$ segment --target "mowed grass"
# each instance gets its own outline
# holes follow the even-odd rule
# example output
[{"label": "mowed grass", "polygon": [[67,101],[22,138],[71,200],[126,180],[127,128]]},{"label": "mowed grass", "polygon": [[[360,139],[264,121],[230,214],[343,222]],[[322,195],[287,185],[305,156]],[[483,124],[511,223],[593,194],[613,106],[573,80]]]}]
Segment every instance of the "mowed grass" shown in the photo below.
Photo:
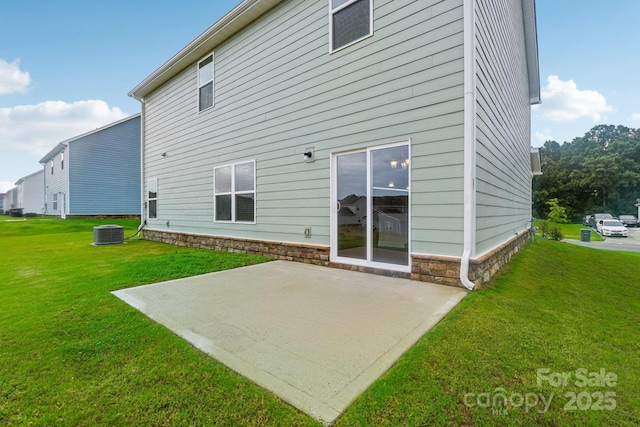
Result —
[{"label": "mowed grass", "polygon": [[[558,227],[562,232],[564,239],[573,240],[581,240],[581,229],[587,229],[591,230],[590,235],[590,240],[592,241],[601,242],[606,240],[598,234],[596,230],[590,227],[586,226],[582,224],[560,224],[549,222],[549,227]],[[535,224],[534,224],[537,228],[537,234],[540,235],[540,220],[536,220]]]},{"label": "mowed grass", "polygon": [[[92,247],[92,226],[113,222],[126,226],[126,236],[134,233],[137,221],[39,220],[0,224],[0,425],[268,425],[281,426],[318,424],[269,392],[233,372],[111,295],[112,290],[266,261],[258,257],[184,248],[132,239],[125,245]],[[471,294],[408,352],[337,420],[337,426],[505,425],[636,425],[640,419],[640,341],[638,335],[640,320],[640,254],[601,251],[538,239],[518,254],[489,286]],[[576,373],[580,368],[591,374],[604,370],[616,375],[615,385],[577,385]],[[547,381],[537,384],[537,370],[545,368],[551,373],[573,373],[565,385],[555,387]],[[552,400],[546,412],[541,401],[533,407],[533,394]],[[597,410],[600,394],[610,394]],[[580,398],[571,409],[571,393]],[[518,397],[529,398],[528,408]]]},{"label": "mowed grass", "polygon": [[104,425],[272,425],[277,422],[292,425],[310,425],[312,421],[268,392],[226,368],[110,294],[115,289],[263,262],[267,258],[184,248],[131,239],[126,245],[92,246],[93,226],[108,223],[124,224],[127,237],[135,232],[138,222],[127,220],[66,220],[31,219],[24,222],[0,222],[0,425]]}]

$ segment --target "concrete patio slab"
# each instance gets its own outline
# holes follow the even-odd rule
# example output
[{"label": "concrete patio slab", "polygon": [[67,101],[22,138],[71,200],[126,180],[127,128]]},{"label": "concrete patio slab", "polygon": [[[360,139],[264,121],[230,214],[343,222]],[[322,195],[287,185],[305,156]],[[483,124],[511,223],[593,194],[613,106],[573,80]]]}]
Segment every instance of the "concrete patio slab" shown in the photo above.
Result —
[{"label": "concrete patio slab", "polygon": [[467,292],[458,288],[284,261],[275,261],[258,265],[117,291],[113,294],[234,370],[273,392],[292,405],[325,424],[330,424],[410,347],[463,299]]}]

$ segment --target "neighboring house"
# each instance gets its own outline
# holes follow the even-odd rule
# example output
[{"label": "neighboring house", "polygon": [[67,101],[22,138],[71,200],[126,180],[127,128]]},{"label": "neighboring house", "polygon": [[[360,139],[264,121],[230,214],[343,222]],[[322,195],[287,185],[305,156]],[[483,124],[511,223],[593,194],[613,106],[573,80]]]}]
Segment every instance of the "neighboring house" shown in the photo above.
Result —
[{"label": "neighboring house", "polygon": [[4,203],[6,194],[4,193],[0,193],[0,215],[4,214]]},{"label": "neighboring house", "polygon": [[17,187],[13,187],[5,193],[4,204],[3,202],[4,208],[4,212],[8,215],[12,209],[18,209],[18,199],[17,195],[18,191]]},{"label": "neighboring house", "polygon": [[147,239],[186,245],[269,254],[281,258],[470,287],[486,282],[530,237],[532,160],[539,166],[538,152],[530,149],[530,106],[540,102],[535,0],[423,0],[410,2],[385,0],[245,0],[128,93],[143,103],[143,172]]},{"label": "neighboring house", "polygon": [[44,172],[40,170],[18,180],[15,184],[17,189],[17,208],[22,209],[23,214],[42,214],[44,211]]},{"label": "neighboring house", "polygon": [[140,189],[140,113],[59,143],[41,159],[40,163],[44,166],[45,214],[65,218],[69,215],[82,217],[95,216],[133,216],[140,215],[141,198]]}]

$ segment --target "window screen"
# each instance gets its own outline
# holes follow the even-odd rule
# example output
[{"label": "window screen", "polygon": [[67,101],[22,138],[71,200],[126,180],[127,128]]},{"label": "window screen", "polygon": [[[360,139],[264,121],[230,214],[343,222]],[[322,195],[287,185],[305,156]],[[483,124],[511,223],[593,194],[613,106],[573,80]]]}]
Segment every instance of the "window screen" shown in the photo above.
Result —
[{"label": "window screen", "polygon": [[332,28],[332,50],[338,49],[351,43],[370,35],[372,33],[371,16],[371,0],[331,0]]},{"label": "window screen", "polygon": [[199,109],[200,111],[212,107],[214,103],[213,101],[214,85],[214,72],[213,53],[198,63],[198,85]]}]

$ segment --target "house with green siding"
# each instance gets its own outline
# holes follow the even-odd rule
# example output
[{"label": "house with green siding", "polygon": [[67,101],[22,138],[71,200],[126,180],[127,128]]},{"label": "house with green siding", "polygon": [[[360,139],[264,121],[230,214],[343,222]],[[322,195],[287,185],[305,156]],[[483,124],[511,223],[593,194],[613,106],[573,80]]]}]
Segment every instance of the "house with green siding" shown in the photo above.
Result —
[{"label": "house with green siding", "polygon": [[158,241],[216,249],[268,254],[277,258],[473,288],[487,281],[529,238],[531,223],[531,196],[532,162],[539,166],[538,153],[530,149],[530,107],[540,101],[535,0],[244,0],[129,92],[142,103],[142,133],[143,215],[146,221],[145,238]]}]

